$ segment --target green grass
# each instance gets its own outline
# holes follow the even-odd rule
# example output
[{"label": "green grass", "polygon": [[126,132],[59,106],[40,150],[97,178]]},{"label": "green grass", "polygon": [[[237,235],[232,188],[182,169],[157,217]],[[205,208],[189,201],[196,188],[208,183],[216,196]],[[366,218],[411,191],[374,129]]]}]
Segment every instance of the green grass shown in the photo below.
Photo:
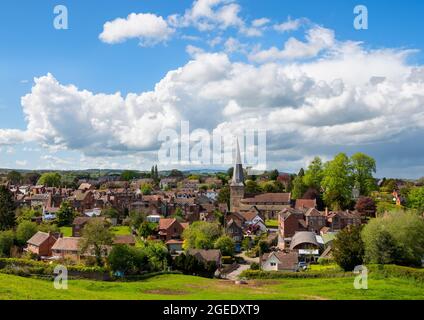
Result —
[{"label": "green grass", "polygon": [[164,275],[137,282],[101,282],[85,280],[69,280],[68,285],[68,290],[55,290],[51,281],[19,277],[0,273],[0,299],[63,300],[80,299],[84,300],[101,299],[126,300],[145,299],[165,300],[169,299],[202,300],[208,299],[215,300],[257,300],[262,299],[266,300],[277,299],[281,300],[304,299],[346,299],[350,300],[371,299],[424,299],[424,288],[413,281],[395,278],[382,278],[375,275],[370,275],[368,286],[369,290],[354,290],[353,285],[353,278],[311,279],[251,280],[248,285],[235,285],[233,282],[180,275]]},{"label": "green grass", "polygon": [[266,222],[265,223],[267,228],[278,228],[278,220],[266,220]]},{"label": "green grass", "polygon": [[72,227],[60,227],[60,231],[63,235],[65,237],[72,237]]},{"label": "green grass", "polygon": [[116,235],[131,235],[131,230],[129,226],[117,226],[112,228],[111,227],[111,231]]}]

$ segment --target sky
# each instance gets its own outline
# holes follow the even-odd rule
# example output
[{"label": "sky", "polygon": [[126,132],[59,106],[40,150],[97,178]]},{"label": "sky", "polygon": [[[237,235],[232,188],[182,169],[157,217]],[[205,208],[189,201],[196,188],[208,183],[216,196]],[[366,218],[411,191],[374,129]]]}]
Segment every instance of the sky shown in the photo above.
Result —
[{"label": "sky", "polygon": [[[188,121],[192,130],[214,131],[226,136],[240,134],[250,129],[266,130],[267,168],[296,173],[317,155],[328,161],[337,153],[365,152],[377,160],[377,176],[412,178],[424,177],[424,40],[422,36],[424,5],[422,0],[392,1],[283,0],[109,0],[65,0],[57,1],[5,0],[0,3],[0,168],[33,169],[82,169],[97,168],[146,170],[158,162],[159,169],[208,167],[204,164],[186,163],[169,165],[158,161],[159,137],[166,129],[180,130],[181,121]],[[354,7],[364,5],[368,11],[368,30],[359,30],[354,27]],[[53,24],[58,15],[53,9],[59,4],[67,7],[68,29],[56,29]]]}]

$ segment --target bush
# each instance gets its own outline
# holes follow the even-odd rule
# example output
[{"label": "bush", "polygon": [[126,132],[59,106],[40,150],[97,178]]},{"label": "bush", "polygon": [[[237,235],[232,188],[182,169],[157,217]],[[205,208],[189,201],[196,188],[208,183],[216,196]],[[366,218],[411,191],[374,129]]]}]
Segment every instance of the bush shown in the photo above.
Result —
[{"label": "bush", "polygon": [[235,251],[235,244],[233,239],[228,236],[224,235],[226,236],[222,236],[216,240],[216,241],[213,248],[218,249],[221,251],[222,255],[229,256],[233,256]]},{"label": "bush", "polygon": [[149,271],[149,263],[147,255],[143,250],[132,247],[125,245],[117,245],[112,248],[108,258],[108,263],[110,267],[113,272],[119,272],[125,275],[127,274],[132,275],[141,273],[143,271]]},{"label": "bush", "polygon": [[24,246],[29,239],[34,235],[37,233],[37,226],[36,224],[29,221],[22,221],[18,226],[16,232],[16,238],[19,244],[19,245]]},{"label": "bush", "polygon": [[362,265],[363,261],[364,253],[364,246],[363,242],[361,238],[361,226],[355,226],[346,228],[338,233],[333,243],[333,254],[334,260],[343,270],[348,271],[352,271],[357,265]]},{"label": "bush", "polygon": [[250,270],[260,270],[260,264],[258,263],[252,263],[250,266]]},{"label": "bush", "polygon": [[223,264],[232,264],[234,261],[233,257],[229,256],[222,256],[222,260],[221,260]]},{"label": "bush", "polygon": [[282,279],[293,278],[297,279],[308,278],[333,278],[350,277],[354,274],[350,272],[323,272],[325,271],[317,272],[289,272],[271,271],[249,270],[244,270],[240,275],[241,278],[252,279]]},{"label": "bush", "polygon": [[319,263],[317,264],[324,265],[330,265],[334,263],[335,262],[333,258],[326,258],[320,257],[317,262]]},{"label": "bush", "polygon": [[394,277],[406,279],[415,281],[421,284],[424,284],[424,269],[420,269],[408,267],[393,265],[371,265],[367,267],[371,273],[375,273],[384,277]]},{"label": "bush", "polygon": [[13,247],[15,236],[13,231],[9,230],[10,231],[6,231],[0,232],[0,257],[8,257],[10,256],[11,248]]}]

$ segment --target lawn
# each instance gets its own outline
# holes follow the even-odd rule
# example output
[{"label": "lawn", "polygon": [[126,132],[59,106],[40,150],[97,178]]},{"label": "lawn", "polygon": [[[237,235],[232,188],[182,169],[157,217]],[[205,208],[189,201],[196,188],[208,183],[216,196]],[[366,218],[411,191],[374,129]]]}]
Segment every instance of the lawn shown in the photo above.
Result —
[{"label": "lawn", "polygon": [[180,275],[164,275],[137,282],[106,282],[83,280],[70,280],[68,284],[68,290],[55,290],[51,281],[0,274],[0,299],[69,300],[78,299],[87,300],[100,299],[124,300],[147,299],[164,300],[173,299],[202,300],[206,299],[217,300],[257,300],[262,299],[266,300],[277,299],[282,300],[305,299],[347,299],[351,300],[368,299],[424,299],[424,287],[412,281],[394,278],[381,278],[370,276],[367,290],[354,290],[353,285],[353,278],[261,280],[249,281],[248,285],[237,285],[229,281],[210,279]]},{"label": "lawn", "polygon": [[111,232],[112,231],[114,235],[131,235],[131,230],[129,226],[118,226],[111,228]]},{"label": "lawn", "polygon": [[266,222],[265,223],[267,228],[278,228],[278,220],[266,220]]},{"label": "lawn", "polygon": [[63,235],[65,237],[72,237],[72,227],[60,227],[60,231]]}]

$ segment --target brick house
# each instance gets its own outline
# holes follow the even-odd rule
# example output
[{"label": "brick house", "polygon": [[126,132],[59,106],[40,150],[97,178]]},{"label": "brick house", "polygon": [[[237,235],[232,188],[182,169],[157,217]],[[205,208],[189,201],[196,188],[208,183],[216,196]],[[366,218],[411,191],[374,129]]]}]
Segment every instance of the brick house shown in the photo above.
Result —
[{"label": "brick house", "polygon": [[57,234],[41,232],[39,231],[32,237],[27,241],[27,246],[25,249],[25,251],[35,254],[40,257],[48,257],[52,255],[52,248],[55,243],[60,236]]},{"label": "brick house", "polygon": [[177,219],[173,218],[171,219],[160,219],[159,222],[159,228],[158,232],[159,238],[165,242],[166,242],[173,239],[181,239],[182,234],[187,225],[185,224],[180,223]]}]

